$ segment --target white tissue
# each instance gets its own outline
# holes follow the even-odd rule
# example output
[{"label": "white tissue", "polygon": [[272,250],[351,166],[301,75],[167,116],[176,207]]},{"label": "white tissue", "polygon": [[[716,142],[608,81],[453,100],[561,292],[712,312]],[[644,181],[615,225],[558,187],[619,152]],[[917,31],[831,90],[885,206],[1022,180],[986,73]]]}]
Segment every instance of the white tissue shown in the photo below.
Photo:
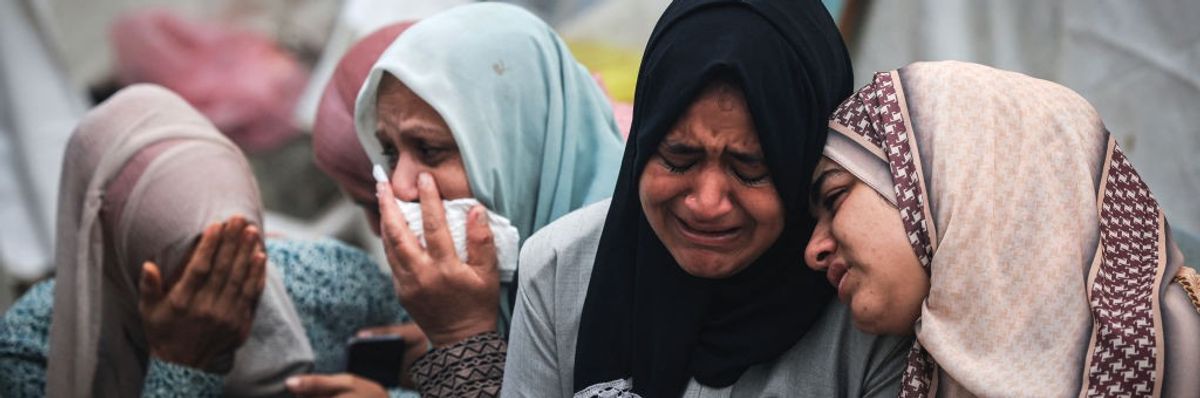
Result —
[{"label": "white tissue", "polygon": [[[496,248],[500,280],[504,282],[511,282],[517,268],[519,233],[507,218],[493,212],[489,209],[486,214]],[[447,225],[459,257],[463,261],[467,261],[466,243],[467,217],[471,208],[481,203],[472,198],[459,199],[442,201]],[[404,215],[410,229],[424,247],[426,243],[423,226],[420,204],[396,199],[397,204]],[[373,171],[375,179],[381,182],[388,182],[387,174],[381,166],[375,165]]]}]

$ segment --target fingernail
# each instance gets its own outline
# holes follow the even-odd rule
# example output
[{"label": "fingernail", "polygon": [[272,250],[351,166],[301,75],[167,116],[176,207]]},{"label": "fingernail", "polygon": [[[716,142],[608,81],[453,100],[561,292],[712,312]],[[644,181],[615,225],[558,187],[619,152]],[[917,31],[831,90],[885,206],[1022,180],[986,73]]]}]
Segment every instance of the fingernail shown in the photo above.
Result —
[{"label": "fingernail", "polygon": [[293,388],[291,389],[297,388],[299,387],[301,383],[299,377],[290,377],[286,379],[285,384],[288,388]]},{"label": "fingernail", "polygon": [[476,223],[480,225],[487,225],[486,215],[486,211],[481,206],[477,206],[473,211]]},{"label": "fingernail", "polygon": [[358,331],[357,337],[370,337],[374,334],[370,331],[368,330],[364,330],[359,332]]},{"label": "fingernail", "polygon": [[384,168],[381,165],[375,164],[372,171],[373,176],[377,182],[388,182],[389,178]]},{"label": "fingernail", "polygon": [[432,177],[427,173],[423,172],[418,175],[418,184],[422,187],[429,187],[432,183]]}]

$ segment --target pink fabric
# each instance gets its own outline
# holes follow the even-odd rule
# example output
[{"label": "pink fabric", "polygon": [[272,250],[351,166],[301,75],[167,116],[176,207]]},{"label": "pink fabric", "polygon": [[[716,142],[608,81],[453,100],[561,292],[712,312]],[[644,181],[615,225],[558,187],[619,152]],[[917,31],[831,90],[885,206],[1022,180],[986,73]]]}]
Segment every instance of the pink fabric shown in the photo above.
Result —
[{"label": "pink fabric", "polygon": [[118,19],[111,27],[111,37],[116,53],[116,69],[120,81],[125,84],[144,82],[159,84],[177,93],[199,110],[239,146],[248,151],[260,151],[275,148],[299,132],[292,122],[292,112],[308,79],[308,73],[295,58],[277,46],[273,40],[257,33],[212,23],[188,21],[164,9],[149,9],[131,12]]},{"label": "pink fabric", "polygon": [[633,116],[633,104],[617,101],[612,98],[601,74],[595,73],[593,77],[598,85],[608,98],[611,106],[614,118],[619,129],[623,139],[627,140],[630,133]]},{"label": "pink fabric", "polygon": [[401,33],[415,22],[407,21],[387,26],[368,35],[353,45],[346,53],[336,67],[320,101],[313,129],[313,149],[317,166],[344,188],[350,191],[359,190],[373,193],[375,184],[371,174],[371,164],[357,137],[353,116],[353,108],[359,90],[372,66],[379,57]]}]

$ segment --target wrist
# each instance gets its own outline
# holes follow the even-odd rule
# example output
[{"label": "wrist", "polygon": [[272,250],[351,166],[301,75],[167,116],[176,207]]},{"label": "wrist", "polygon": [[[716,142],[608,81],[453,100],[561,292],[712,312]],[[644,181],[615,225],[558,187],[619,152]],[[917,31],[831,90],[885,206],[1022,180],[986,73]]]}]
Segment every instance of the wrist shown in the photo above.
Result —
[{"label": "wrist", "polygon": [[493,333],[497,331],[495,318],[489,320],[476,322],[454,330],[429,335],[429,340],[434,348],[442,348],[462,342],[472,337],[488,333]]}]

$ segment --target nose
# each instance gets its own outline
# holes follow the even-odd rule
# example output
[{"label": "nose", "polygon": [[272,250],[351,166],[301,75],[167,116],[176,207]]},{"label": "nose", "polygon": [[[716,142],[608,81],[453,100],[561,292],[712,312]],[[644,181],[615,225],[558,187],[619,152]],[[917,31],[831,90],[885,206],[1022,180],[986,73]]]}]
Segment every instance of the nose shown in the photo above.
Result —
[{"label": "nose", "polygon": [[689,212],[700,221],[714,221],[732,211],[733,205],[729,197],[728,176],[718,168],[710,167],[704,169],[697,175],[693,189],[684,200]]},{"label": "nose", "polygon": [[805,261],[810,268],[817,271],[823,271],[828,269],[831,258],[837,248],[836,242],[833,238],[829,221],[827,217],[821,217],[818,222],[805,249]]},{"label": "nose", "polygon": [[411,158],[413,157],[402,154],[398,159],[395,167],[392,171],[390,179],[393,191],[398,199],[408,202],[417,202],[419,199],[419,193],[417,189],[417,176],[424,169]]}]

